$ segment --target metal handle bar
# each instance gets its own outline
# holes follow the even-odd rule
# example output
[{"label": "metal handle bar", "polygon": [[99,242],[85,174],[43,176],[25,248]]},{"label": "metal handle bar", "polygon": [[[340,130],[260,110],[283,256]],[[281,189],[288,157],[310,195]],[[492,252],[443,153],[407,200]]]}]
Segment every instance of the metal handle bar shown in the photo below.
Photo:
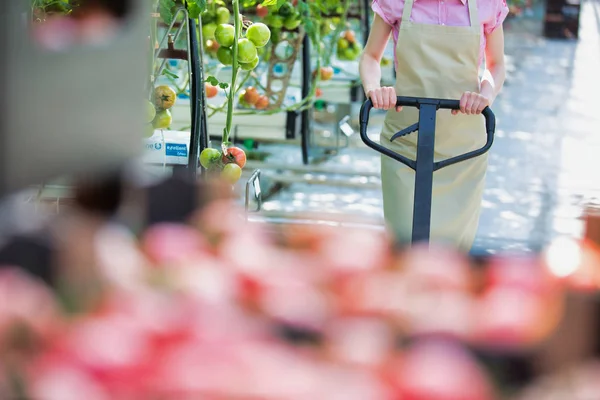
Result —
[{"label": "metal handle bar", "polygon": [[[360,125],[360,136],[364,143],[371,148],[400,162],[415,170],[416,168],[416,160],[409,159],[385,147],[369,138],[367,134],[367,128],[370,112],[373,107],[371,99],[367,99],[363,104],[360,111],[359,121]],[[434,163],[433,170],[435,171],[448,166],[454,164],[479,156],[487,152],[492,145],[494,137],[495,127],[495,116],[490,108],[488,106],[481,112],[485,119],[487,139],[485,145],[479,149],[443,160]],[[414,107],[420,109],[422,105],[434,106],[438,109],[447,109],[456,110],[460,109],[460,102],[457,100],[421,98],[397,96],[396,106],[403,106]]]}]

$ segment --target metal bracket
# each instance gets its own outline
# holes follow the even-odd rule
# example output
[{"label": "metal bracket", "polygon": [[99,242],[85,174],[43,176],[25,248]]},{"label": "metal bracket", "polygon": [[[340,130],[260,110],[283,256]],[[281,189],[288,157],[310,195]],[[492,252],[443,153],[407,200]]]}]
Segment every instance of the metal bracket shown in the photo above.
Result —
[{"label": "metal bracket", "polygon": [[402,137],[414,132],[418,131],[419,124],[418,122],[398,132],[392,136],[390,140],[393,141],[400,137]]},{"label": "metal bracket", "polygon": [[252,212],[257,212],[261,211],[262,207],[262,192],[260,183],[260,179],[261,173],[260,169],[256,169],[252,174],[246,183],[245,194],[245,202],[246,220],[248,217],[249,212],[250,194],[250,187],[253,186],[254,192],[254,196],[257,203],[257,208]]}]

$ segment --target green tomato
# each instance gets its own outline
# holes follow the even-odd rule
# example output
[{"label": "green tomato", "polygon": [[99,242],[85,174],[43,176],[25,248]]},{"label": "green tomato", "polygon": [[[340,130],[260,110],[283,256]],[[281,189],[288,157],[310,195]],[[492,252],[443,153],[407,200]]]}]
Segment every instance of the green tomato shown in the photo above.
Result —
[{"label": "green tomato", "polygon": [[357,54],[356,54],[354,49],[352,48],[347,48],[349,49],[345,49],[344,52],[345,57],[349,60],[353,60],[356,58]]},{"label": "green tomato", "polygon": [[249,63],[253,62],[256,57],[258,56],[256,47],[249,39],[243,38],[238,41],[238,59],[240,63]]},{"label": "green tomato", "polygon": [[275,29],[275,28],[271,30],[271,37],[270,41],[275,44],[279,43],[280,41],[281,30],[279,29]]},{"label": "green tomato", "polygon": [[235,29],[233,25],[227,24],[221,24],[217,26],[214,34],[216,42],[222,47],[226,47],[227,48],[231,47],[234,43],[235,37]]},{"label": "green tomato", "polygon": [[247,29],[246,34],[246,38],[250,40],[256,47],[260,48],[265,46],[268,42],[271,36],[271,32],[267,25],[260,23],[254,23]]},{"label": "green tomato", "polygon": [[217,149],[211,148],[205,148],[200,155],[200,163],[205,169],[209,169],[219,163],[222,157],[221,153]]},{"label": "green tomato", "polygon": [[223,47],[219,47],[217,51],[217,57],[218,61],[222,63],[224,65],[228,66],[233,64],[233,57],[232,50],[228,48]]},{"label": "green tomato", "polygon": [[287,17],[284,21],[284,25],[285,29],[289,30],[293,30],[297,29],[300,25],[302,21],[294,15],[292,15]]},{"label": "green tomato", "polygon": [[248,63],[240,63],[240,66],[242,70],[248,71],[253,70],[258,66],[259,62],[259,57],[257,56],[252,62]]},{"label": "green tomato", "polygon": [[155,129],[151,122],[149,124],[144,125],[144,131],[143,133],[145,138],[149,138],[153,136],[155,132]]},{"label": "green tomato", "polygon": [[215,38],[215,32],[217,28],[216,24],[211,22],[205,25],[203,25],[202,30],[203,39],[206,40],[214,40]]},{"label": "green tomato", "polygon": [[249,106],[245,99],[245,95],[246,91],[244,90],[242,90],[239,95],[238,97],[238,101],[239,105],[246,108],[249,107]]},{"label": "green tomato", "polygon": [[323,20],[321,24],[320,31],[321,35],[324,36],[325,36],[332,32],[333,28],[330,20]]},{"label": "green tomato", "polygon": [[265,23],[272,28],[278,29],[282,28],[284,24],[284,20],[281,16],[274,14],[269,14],[265,20]]},{"label": "green tomato", "polygon": [[242,169],[237,164],[233,163],[228,163],[230,164],[226,164],[221,172],[221,176],[224,180],[232,185],[239,181],[241,177],[242,173]]},{"label": "green tomato", "polygon": [[155,129],[165,129],[169,128],[172,122],[172,118],[171,114],[169,110],[164,109],[157,113],[156,116],[153,121],[152,124]]},{"label": "green tomato", "polygon": [[337,44],[339,50],[345,50],[349,48],[349,43],[346,39],[342,38],[339,38]]},{"label": "green tomato", "polygon": [[293,5],[289,2],[286,2],[280,7],[278,12],[281,16],[286,17],[293,14],[295,10]]},{"label": "green tomato", "polygon": [[146,122],[151,123],[154,119],[156,115],[156,110],[154,105],[151,101],[147,100],[146,99],[147,106],[146,104],[147,110],[147,115]]},{"label": "green tomato", "polygon": [[230,18],[231,15],[229,10],[225,7],[219,7],[216,11],[216,23],[219,24],[225,24],[229,22]]},{"label": "green tomato", "polygon": [[213,13],[207,10],[208,11],[204,11],[201,15],[201,20],[203,24],[203,25],[211,23],[215,21],[216,19],[216,15]]}]

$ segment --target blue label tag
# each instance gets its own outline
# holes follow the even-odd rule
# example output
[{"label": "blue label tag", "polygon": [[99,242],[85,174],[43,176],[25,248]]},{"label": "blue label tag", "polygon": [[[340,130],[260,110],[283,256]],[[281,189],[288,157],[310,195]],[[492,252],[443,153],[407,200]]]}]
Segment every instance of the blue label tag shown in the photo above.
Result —
[{"label": "blue label tag", "polygon": [[166,143],[166,149],[165,151],[167,156],[187,157],[188,156],[187,145],[183,144],[180,144]]}]

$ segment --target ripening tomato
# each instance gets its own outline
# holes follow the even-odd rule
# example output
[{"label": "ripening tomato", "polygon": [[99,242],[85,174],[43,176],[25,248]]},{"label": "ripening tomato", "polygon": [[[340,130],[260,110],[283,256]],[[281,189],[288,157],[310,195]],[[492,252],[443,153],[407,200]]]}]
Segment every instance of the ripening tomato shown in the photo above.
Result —
[{"label": "ripening tomato", "polygon": [[267,96],[263,95],[261,95],[258,99],[255,105],[254,104],[255,108],[260,110],[265,109],[269,106],[269,100]]},{"label": "ripening tomato", "polygon": [[218,92],[218,88],[208,83],[205,83],[205,87],[206,97],[208,98],[212,98],[216,96]]},{"label": "ripening tomato", "polygon": [[174,105],[176,100],[177,94],[174,89],[166,85],[162,85],[155,88],[154,95],[155,105],[160,109],[165,109],[165,110],[169,109]]},{"label": "ripening tomato", "polygon": [[234,163],[228,163],[230,164],[226,164],[221,173],[221,177],[226,181],[231,184],[234,184],[241,178],[242,170],[240,166]]},{"label": "ripening tomato", "polygon": [[333,77],[334,73],[333,68],[330,66],[326,66],[328,67],[321,67],[320,72],[320,79],[324,81],[330,80]]},{"label": "ripening tomato", "polygon": [[256,88],[255,88],[251,86],[247,88],[246,89],[244,93],[244,99],[245,103],[251,105],[255,105],[257,102],[260,96]]},{"label": "ripening tomato", "polygon": [[343,36],[350,44],[355,43],[356,38],[354,32],[350,30],[349,30],[345,32]]},{"label": "ripening tomato", "polygon": [[232,147],[227,149],[227,155],[223,155],[222,160],[224,164],[234,163],[238,165],[241,169],[245,166],[247,158],[245,152],[241,149],[237,147]]}]

